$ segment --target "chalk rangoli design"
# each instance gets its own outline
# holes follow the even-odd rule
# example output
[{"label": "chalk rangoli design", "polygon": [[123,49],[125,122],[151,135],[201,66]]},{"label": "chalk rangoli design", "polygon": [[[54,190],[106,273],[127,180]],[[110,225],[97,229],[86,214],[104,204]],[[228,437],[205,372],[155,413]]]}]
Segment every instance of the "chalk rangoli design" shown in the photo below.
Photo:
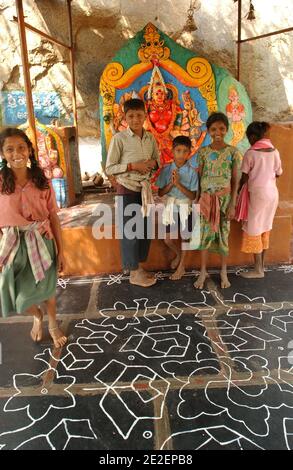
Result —
[{"label": "chalk rangoli design", "polygon": [[[192,295],[164,298],[162,288],[162,297],[156,298],[134,296],[130,290],[127,301],[111,297],[88,318],[80,316],[72,323],[70,340],[60,355],[46,346],[34,355],[33,363],[37,363],[41,372],[36,374],[31,371],[12,374],[13,393],[0,399],[0,449],[68,449],[85,446],[94,449],[103,449],[105,445],[115,448],[132,448],[139,439],[141,448],[152,448],[156,429],[161,429],[159,449],[210,449],[214,448],[241,449],[265,449],[275,447],[274,436],[278,433],[277,449],[293,449],[293,365],[288,362],[288,345],[293,338],[293,299],[273,302],[261,295],[253,295],[247,291],[228,294],[205,290]],[[91,279],[105,289],[119,289],[128,279],[126,275],[112,275],[105,277]],[[277,269],[280,276],[292,276],[291,267],[282,266]],[[59,281],[61,295],[68,284],[75,284],[69,280]],[[43,379],[49,375],[55,376],[48,385]],[[167,282],[163,273],[158,276],[159,282]],[[168,413],[168,428],[164,423]]]}]

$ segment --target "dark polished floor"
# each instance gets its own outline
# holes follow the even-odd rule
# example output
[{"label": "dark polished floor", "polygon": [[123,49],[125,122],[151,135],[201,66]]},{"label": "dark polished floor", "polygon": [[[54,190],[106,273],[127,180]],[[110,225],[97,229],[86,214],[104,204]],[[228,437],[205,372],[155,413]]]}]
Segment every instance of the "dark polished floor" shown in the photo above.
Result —
[{"label": "dark polished floor", "polygon": [[58,288],[58,307],[60,323],[69,336],[69,344],[61,350],[53,350],[47,331],[41,345],[32,344],[29,334],[32,319],[20,316],[0,321],[1,360],[0,371],[0,449],[94,449],[99,450],[152,449],[163,450],[208,449],[293,449],[293,266],[279,266],[270,269],[262,280],[242,280],[237,269],[230,273],[232,288],[220,290],[218,272],[212,272],[203,291],[193,289],[194,273],[187,273],[181,281],[171,282],[167,273],[159,273],[157,285],[147,289],[131,286],[126,276],[116,274],[93,278],[73,278],[60,280]]}]

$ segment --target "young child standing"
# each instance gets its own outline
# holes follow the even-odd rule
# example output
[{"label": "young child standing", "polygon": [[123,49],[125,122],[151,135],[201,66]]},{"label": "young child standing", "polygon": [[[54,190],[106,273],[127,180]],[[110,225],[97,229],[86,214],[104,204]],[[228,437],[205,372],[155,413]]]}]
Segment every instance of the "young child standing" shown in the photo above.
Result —
[{"label": "young child standing", "polygon": [[242,184],[248,183],[249,198],[248,209],[248,220],[243,222],[243,235],[241,251],[253,254],[255,263],[254,270],[250,272],[244,272],[240,275],[245,278],[264,278],[264,262],[265,252],[269,247],[269,237],[273,222],[274,216],[278,206],[279,197],[275,179],[282,174],[282,169],[280,157],[278,150],[276,150],[268,137],[270,127],[268,123],[255,121],[250,124],[247,129],[246,134],[251,146],[245,153],[242,164]]},{"label": "young child standing", "polygon": [[120,244],[123,270],[130,270],[130,283],[144,287],[152,286],[156,281],[155,277],[144,270],[141,265],[147,258],[151,241],[148,237],[147,231],[148,217],[143,217],[140,211],[136,214],[136,227],[143,236],[137,236],[127,232],[132,218],[130,206],[135,205],[142,206],[145,215],[147,211],[146,204],[152,200],[150,181],[151,172],[159,167],[159,154],[156,142],[151,133],[144,130],[143,126],[146,116],[144,102],[139,99],[131,99],[124,102],[125,119],[129,128],[114,135],[110,143],[106,166],[106,175],[116,177],[116,189],[118,197],[118,212],[120,233]]},{"label": "young child standing", "polygon": [[31,336],[35,342],[41,341],[43,333],[42,329],[43,313],[38,304],[45,302],[47,310],[49,325],[49,332],[56,348],[62,347],[68,340],[57,325],[56,316],[56,304],[57,264],[60,271],[64,269],[64,258],[62,247],[61,229],[57,213],[58,208],[53,190],[51,185],[38,165],[31,142],[25,133],[19,129],[9,128],[0,133],[0,151],[2,158],[0,174],[0,231],[2,235],[0,242],[0,284],[2,315],[5,317],[13,313],[33,315],[34,321]]},{"label": "young child standing", "polygon": [[[163,222],[166,226],[166,234],[165,243],[176,255],[171,264],[171,268],[176,270],[169,278],[175,280],[181,279],[185,272],[185,264],[186,250],[183,249],[183,241],[190,237],[192,230],[192,201],[197,197],[198,181],[197,171],[189,164],[188,159],[190,156],[192,143],[188,136],[177,136],[172,143],[174,162],[164,167],[161,172],[155,184],[160,188],[158,193],[160,197],[167,195],[166,204],[163,216]],[[180,226],[181,236],[181,247],[179,247],[171,234],[173,227],[177,230]],[[175,210],[179,216],[179,224],[175,225],[174,214]]]},{"label": "young child standing", "polygon": [[230,228],[230,220],[234,218],[237,194],[240,177],[239,172],[242,158],[241,154],[236,148],[226,144],[224,140],[226,134],[228,130],[229,123],[226,115],[220,112],[210,114],[206,124],[212,143],[205,147],[200,149],[198,154],[199,164],[200,192],[201,230],[201,240],[199,248],[201,250],[201,272],[193,287],[202,289],[207,275],[207,263],[208,251],[218,253],[221,257],[221,288],[228,288],[230,285],[227,275],[227,271],[226,258],[228,254],[228,240]]}]

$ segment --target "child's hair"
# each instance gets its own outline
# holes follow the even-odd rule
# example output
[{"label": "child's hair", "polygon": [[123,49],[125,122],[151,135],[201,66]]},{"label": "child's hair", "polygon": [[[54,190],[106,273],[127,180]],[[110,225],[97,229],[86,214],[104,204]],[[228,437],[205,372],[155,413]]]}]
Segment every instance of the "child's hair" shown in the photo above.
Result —
[{"label": "child's hair", "polygon": [[262,121],[263,122],[258,121],[254,121],[248,125],[246,132],[247,137],[249,141],[252,140],[256,142],[257,141],[263,138],[265,134],[270,128],[270,127],[269,123]]},{"label": "child's hair", "polygon": [[175,137],[172,143],[172,148],[174,149],[179,145],[183,145],[187,147],[190,151],[192,144],[190,138],[187,136],[180,135],[180,136]]},{"label": "child's hair", "polygon": [[229,126],[229,122],[227,117],[224,113],[220,112],[213,112],[208,118],[206,124],[208,130],[211,126],[213,124],[219,121],[222,122],[226,127],[228,131]]},{"label": "child's hair", "polygon": [[129,110],[141,110],[145,111],[145,105],[142,99],[134,98],[125,101],[123,106],[125,115]]},{"label": "child's hair", "polygon": [[[29,169],[30,177],[32,181],[38,189],[44,190],[49,188],[48,180],[44,174],[43,170],[39,167],[36,159],[35,154],[32,143],[28,137],[25,132],[20,129],[16,128],[5,128],[0,134],[0,152],[3,156],[3,149],[6,138],[18,136],[24,140],[28,146],[30,154],[29,158],[31,163],[31,168]],[[1,190],[2,194],[9,194],[14,193],[15,189],[15,177],[12,170],[7,166],[7,162],[3,157],[2,163],[2,167],[0,171],[0,175],[2,180],[1,185]]]}]

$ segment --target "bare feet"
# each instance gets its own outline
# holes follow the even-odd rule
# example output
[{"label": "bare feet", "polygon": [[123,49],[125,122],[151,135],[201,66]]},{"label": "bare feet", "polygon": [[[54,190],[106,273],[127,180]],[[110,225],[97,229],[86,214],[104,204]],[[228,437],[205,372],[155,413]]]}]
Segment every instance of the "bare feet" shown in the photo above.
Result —
[{"label": "bare feet", "polygon": [[182,278],[185,273],[185,269],[184,266],[180,266],[180,264],[177,269],[170,277],[171,280],[178,280]]},{"label": "bare feet", "polygon": [[205,281],[208,276],[208,274],[205,270],[204,272],[201,272],[197,280],[195,281],[194,286],[197,289],[203,289]]},{"label": "bare feet", "polygon": [[229,288],[231,285],[229,281],[227,276],[227,272],[221,272],[220,276],[221,278],[221,287],[222,289]]},{"label": "bare feet", "polygon": [[142,275],[144,275],[149,278],[154,278],[154,273],[149,271],[146,271],[144,268],[140,267],[139,266],[138,270],[141,274],[142,272]]},{"label": "bare feet", "polygon": [[264,272],[258,271],[252,270],[254,271],[246,272],[241,272],[240,275],[241,277],[246,278],[263,278],[264,276]]},{"label": "bare feet", "polygon": [[41,309],[39,307],[38,309],[38,314],[36,315],[34,315],[34,320],[32,329],[30,333],[31,337],[34,342],[39,342],[42,340],[43,334],[43,330],[42,326],[43,320],[43,313]]},{"label": "bare feet", "polygon": [[178,266],[180,261],[181,255],[179,252],[173,260],[172,259],[171,265],[171,269],[177,269]]},{"label": "bare feet", "polygon": [[145,273],[139,270],[135,270],[137,271],[131,271],[129,280],[130,284],[137,285],[143,287],[149,287],[155,284],[156,282],[156,278],[152,277],[148,277]]},{"label": "bare feet", "polygon": [[54,326],[56,327],[49,327],[49,332],[53,340],[55,348],[59,348],[65,345],[67,341],[67,338],[62,331],[58,326]]}]

